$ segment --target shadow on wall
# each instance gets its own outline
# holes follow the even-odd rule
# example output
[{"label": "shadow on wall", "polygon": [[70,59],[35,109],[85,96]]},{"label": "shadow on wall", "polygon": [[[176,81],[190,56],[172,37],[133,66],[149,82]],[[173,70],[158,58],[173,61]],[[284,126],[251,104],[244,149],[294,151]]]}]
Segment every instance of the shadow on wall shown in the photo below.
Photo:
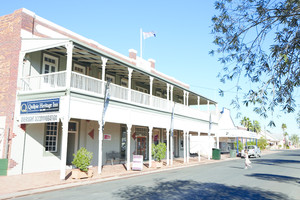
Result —
[{"label": "shadow on wall", "polygon": [[138,186],[134,186],[128,187],[120,191],[114,195],[116,198],[131,199],[156,199],[154,200],[163,199],[201,199],[210,200],[233,199],[238,199],[249,200],[258,199],[262,200],[267,199],[290,199],[287,195],[279,193],[275,193],[270,191],[265,191],[258,188],[243,187],[229,186],[221,184],[213,183],[203,183],[194,181],[190,181],[174,180],[176,181],[161,182],[152,187]]},{"label": "shadow on wall", "polygon": [[272,181],[289,183],[296,184],[299,186],[300,186],[300,178],[293,177],[289,176],[284,176],[272,174],[268,174],[252,173],[254,174],[246,175],[246,176],[255,178],[268,181]]}]

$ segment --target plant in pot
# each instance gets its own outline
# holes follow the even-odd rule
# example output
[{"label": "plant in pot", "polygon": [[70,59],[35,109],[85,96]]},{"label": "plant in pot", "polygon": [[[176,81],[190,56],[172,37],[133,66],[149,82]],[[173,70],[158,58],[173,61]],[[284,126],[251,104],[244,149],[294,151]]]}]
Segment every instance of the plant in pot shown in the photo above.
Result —
[{"label": "plant in pot", "polygon": [[76,154],[73,154],[74,158],[72,162],[73,165],[75,165],[76,169],[73,169],[72,172],[72,178],[78,179],[81,178],[85,178],[92,177],[93,173],[93,171],[87,167],[90,165],[93,156],[92,152],[87,151],[87,149],[83,147],[79,149]]},{"label": "plant in pot", "polygon": [[163,164],[162,159],[164,159],[166,155],[166,144],[164,143],[158,143],[157,145],[153,144],[152,149],[152,155],[154,160],[156,161],[154,166],[156,166],[158,168],[162,167]]}]

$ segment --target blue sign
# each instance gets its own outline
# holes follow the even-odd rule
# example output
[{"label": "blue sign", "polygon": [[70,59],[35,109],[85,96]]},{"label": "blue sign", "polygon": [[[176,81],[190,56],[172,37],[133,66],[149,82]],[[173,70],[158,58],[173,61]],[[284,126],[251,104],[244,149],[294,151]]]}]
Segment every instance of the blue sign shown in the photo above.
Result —
[{"label": "blue sign", "polygon": [[25,114],[40,113],[51,112],[55,112],[59,111],[59,107],[60,99],[58,98],[54,98],[52,99],[48,99],[31,101],[27,101],[21,102],[20,114]]}]

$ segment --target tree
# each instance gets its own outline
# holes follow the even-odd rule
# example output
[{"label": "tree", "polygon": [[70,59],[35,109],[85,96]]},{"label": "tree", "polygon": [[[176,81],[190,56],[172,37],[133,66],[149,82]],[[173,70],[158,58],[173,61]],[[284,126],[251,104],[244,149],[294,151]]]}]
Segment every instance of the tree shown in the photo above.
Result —
[{"label": "tree", "polygon": [[[250,0],[246,1],[238,0],[217,0],[215,3],[215,9],[220,13],[212,17],[214,39],[213,43],[217,45],[217,49],[210,52],[212,55],[216,52],[222,55],[218,60],[225,65],[219,76],[222,83],[228,80],[237,80],[236,88],[238,92],[242,89],[239,83],[240,78],[243,77],[255,86],[246,90],[243,102],[247,107],[250,104],[254,105],[254,111],[264,117],[268,117],[270,111],[272,113],[277,106],[283,111],[289,113],[295,111],[296,106],[294,96],[294,90],[300,86],[300,33],[299,29],[300,23],[300,0],[284,0],[280,1],[262,0]],[[234,107],[239,107],[239,92],[233,102],[237,105]],[[220,94],[224,96],[224,91],[220,90]],[[275,125],[272,120],[268,125]]]},{"label": "tree", "polygon": [[262,138],[258,139],[257,146],[261,149],[263,150],[266,149],[267,145],[268,145],[267,141],[265,137],[260,137]]},{"label": "tree", "polygon": [[283,132],[286,130],[287,126],[285,123],[282,123],[282,128]]},{"label": "tree", "polygon": [[287,131],[286,133],[285,131],[284,133],[283,136],[284,134],[285,146],[288,147],[289,146],[288,135]]},{"label": "tree", "polygon": [[240,124],[247,128],[248,132],[252,127],[252,124],[250,119],[246,117],[245,117],[241,120]]},{"label": "tree", "polygon": [[299,136],[295,134],[291,135],[290,139],[294,145],[298,146],[299,144]]},{"label": "tree", "polygon": [[261,131],[261,128],[260,123],[256,120],[254,120],[253,123],[253,130],[251,131],[258,133],[262,132]]}]

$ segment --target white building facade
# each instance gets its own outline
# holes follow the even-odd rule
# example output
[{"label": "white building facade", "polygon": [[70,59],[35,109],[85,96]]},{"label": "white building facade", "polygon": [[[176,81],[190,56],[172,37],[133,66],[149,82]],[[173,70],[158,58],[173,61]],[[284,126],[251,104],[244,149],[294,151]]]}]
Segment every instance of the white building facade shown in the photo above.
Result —
[{"label": "white building facade", "polygon": [[[12,132],[9,136],[10,140],[8,153],[1,156],[9,158],[10,165],[8,175],[55,170],[61,170],[60,178],[64,180],[66,170],[73,160],[73,155],[80,147],[84,147],[93,153],[92,166],[98,166],[98,173],[101,173],[101,167],[109,162],[108,154],[115,151],[125,163],[129,171],[133,155],[143,155],[145,161],[152,161],[151,146],[164,141],[167,145],[167,156],[166,161],[169,165],[175,157],[182,157],[186,162],[189,155],[188,144],[189,135],[214,135],[218,124],[218,110],[216,102],[190,90],[188,85],[155,70],[155,61],[151,59],[147,61],[140,58],[135,50],[129,50],[129,57],[127,57],[44,19],[25,9],[21,9],[12,14],[22,22],[19,30],[14,30],[20,32],[20,49],[17,53],[19,58],[17,69],[17,87],[15,93],[15,101]],[[109,81],[109,103],[106,110],[104,128],[102,125],[105,90]],[[174,105],[174,135],[170,135],[172,109]],[[1,116],[3,120],[8,116]],[[2,147],[8,146],[4,143]]]}]

